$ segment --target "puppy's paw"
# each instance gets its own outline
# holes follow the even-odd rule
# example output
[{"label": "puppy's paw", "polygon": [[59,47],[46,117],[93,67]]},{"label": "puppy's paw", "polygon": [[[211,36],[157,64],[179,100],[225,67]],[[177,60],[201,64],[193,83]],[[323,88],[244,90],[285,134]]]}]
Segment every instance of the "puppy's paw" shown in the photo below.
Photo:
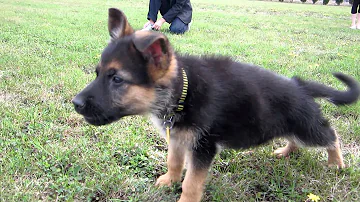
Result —
[{"label": "puppy's paw", "polygon": [[276,155],[276,157],[281,158],[281,157],[285,157],[289,156],[290,152],[288,148],[286,147],[281,147],[283,148],[279,148],[274,151],[274,155]]},{"label": "puppy's paw", "polygon": [[279,148],[274,151],[274,153],[278,158],[285,157],[289,156],[289,154],[297,150],[299,148],[292,142],[288,142],[288,144],[284,147]]},{"label": "puppy's paw", "polygon": [[202,197],[202,192],[195,192],[189,195],[184,193],[184,191],[181,195],[180,200],[179,198],[178,202],[200,202]]},{"label": "puppy's paw", "polygon": [[195,201],[189,198],[182,197],[177,201],[180,202],[193,202]]},{"label": "puppy's paw", "polygon": [[341,152],[339,143],[336,143],[335,148],[331,147],[330,147],[327,149],[328,153],[328,166],[331,167],[335,166],[340,169],[344,168],[346,167],[343,160],[342,152]]},{"label": "puppy's paw", "polygon": [[165,174],[160,176],[157,180],[155,184],[155,186],[171,186],[172,184],[173,183],[181,180],[179,179],[175,179],[172,177],[170,177],[172,176],[168,173]]},{"label": "puppy's paw", "polygon": [[341,160],[337,160],[333,161],[329,160],[327,165],[329,166],[327,167],[335,167],[339,169],[342,169],[347,167],[343,162],[342,158]]},{"label": "puppy's paw", "polygon": [[328,167],[335,167],[339,169],[342,169],[348,167],[343,163],[328,163]]}]

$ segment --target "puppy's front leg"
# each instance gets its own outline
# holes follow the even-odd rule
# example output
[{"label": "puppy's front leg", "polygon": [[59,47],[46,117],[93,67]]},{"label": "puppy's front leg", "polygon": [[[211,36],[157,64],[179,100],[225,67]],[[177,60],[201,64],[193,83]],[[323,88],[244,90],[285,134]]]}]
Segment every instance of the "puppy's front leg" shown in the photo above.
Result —
[{"label": "puppy's front leg", "polygon": [[182,184],[182,193],[179,202],[200,202],[202,197],[204,186],[209,168],[210,168],[212,161],[216,153],[216,149],[215,145],[198,145],[193,150],[189,152],[187,169],[186,173],[185,178]]},{"label": "puppy's front leg", "polygon": [[180,182],[183,168],[184,166],[185,157],[186,149],[187,151],[186,145],[182,144],[174,138],[170,140],[170,143],[168,149],[167,164],[168,172],[157,179],[156,186],[160,186],[165,185],[170,186],[174,182]]}]

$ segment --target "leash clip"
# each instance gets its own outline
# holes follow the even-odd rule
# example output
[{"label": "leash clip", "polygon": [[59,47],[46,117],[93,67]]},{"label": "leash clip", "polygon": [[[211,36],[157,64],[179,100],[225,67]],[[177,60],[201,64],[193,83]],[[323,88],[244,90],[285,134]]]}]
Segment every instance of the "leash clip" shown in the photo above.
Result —
[{"label": "leash clip", "polygon": [[174,124],[174,120],[173,115],[167,116],[165,114],[164,118],[163,127],[166,128],[172,129]]},{"label": "leash clip", "polygon": [[169,145],[170,143],[170,129],[172,129],[174,124],[174,118],[173,120],[174,115],[173,114],[171,115],[167,115],[169,116],[164,115],[164,119],[163,126],[166,132],[166,141]]}]

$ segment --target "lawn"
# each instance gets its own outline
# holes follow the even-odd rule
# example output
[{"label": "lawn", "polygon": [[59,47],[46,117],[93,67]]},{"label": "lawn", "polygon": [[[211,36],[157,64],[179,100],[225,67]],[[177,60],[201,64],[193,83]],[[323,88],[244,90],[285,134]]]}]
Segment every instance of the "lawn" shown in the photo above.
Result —
[{"label": "lawn", "polygon": [[[134,29],[140,29],[145,22],[148,5],[148,0],[109,0],[105,1],[85,0],[0,0],[0,181],[0,201],[177,201],[181,192],[181,185],[177,184],[170,188],[158,188],[154,186],[156,178],[166,171],[166,142],[160,138],[146,117],[129,117],[109,126],[95,127],[87,124],[74,110],[70,99],[95,77],[94,68],[109,38],[107,28],[107,8],[112,7],[123,9]],[[330,74],[334,71],[340,71],[360,79],[360,30],[350,30],[350,7],[272,2],[266,1],[192,0],[194,15],[191,31],[183,35],[173,35],[165,31],[169,25],[162,27],[177,52],[200,55],[208,54],[229,55],[235,60],[259,65],[289,77],[296,75],[321,82],[339,89],[346,88]],[[271,154],[274,149],[285,144],[284,140],[275,140],[264,146],[243,151],[226,150],[216,157],[208,179],[203,201],[306,201],[310,193],[319,196],[321,201],[360,201],[360,104],[338,108],[322,100],[318,100],[325,115],[340,134],[345,162],[349,167],[342,170],[326,167],[327,153],[322,149],[302,149],[288,158],[278,159]]]}]

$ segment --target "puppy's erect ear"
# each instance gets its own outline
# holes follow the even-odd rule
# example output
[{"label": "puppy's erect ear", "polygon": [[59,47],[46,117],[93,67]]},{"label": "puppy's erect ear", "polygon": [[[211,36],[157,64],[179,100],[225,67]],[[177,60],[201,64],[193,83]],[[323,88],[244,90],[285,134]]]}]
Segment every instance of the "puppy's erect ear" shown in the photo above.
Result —
[{"label": "puppy's erect ear", "polygon": [[167,71],[169,69],[172,58],[171,58],[173,53],[168,40],[166,36],[158,32],[150,31],[138,31],[134,33],[133,43],[137,50],[142,53],[143,57],[146,59],[147,63],[148,71],[154,82],[155,81],[161,78]]},{"label": "puppy's erect ear", "polygon": [[124,13],[121,11],[115,8],[111,8],[109,9],[108,24],[108,29],[112,40],[115,40],[122,37],[133,34],[134,32],[133,28],[130,25]]}]

